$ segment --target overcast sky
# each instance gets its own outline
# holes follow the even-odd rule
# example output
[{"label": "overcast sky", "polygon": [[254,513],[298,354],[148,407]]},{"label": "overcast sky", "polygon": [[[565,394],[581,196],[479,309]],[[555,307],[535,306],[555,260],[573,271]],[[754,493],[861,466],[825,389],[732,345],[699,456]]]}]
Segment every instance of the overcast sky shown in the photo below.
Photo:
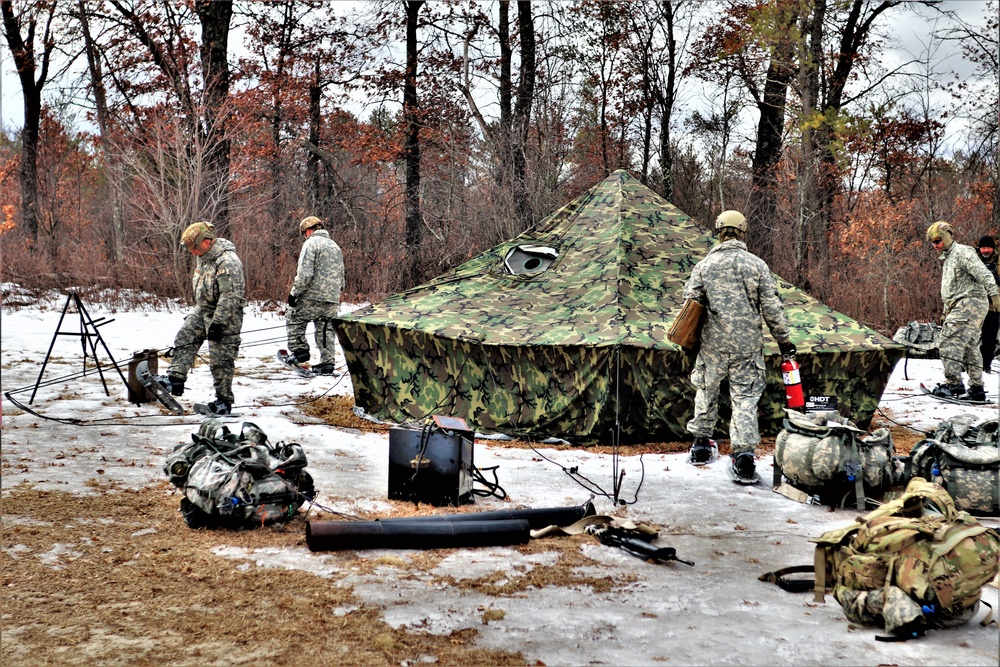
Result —
[{"label": "overcast sky", "polygon": [[[936,10],[914,5],[914,9],[926,19],[915,18],[913,13],[906,11],[904,20],[900,12],[890,13],[896,22],[892,32],[899,38],[899,48],[884,53],[884,64],[888,67],[917,58],[925,58],[930,36],[935,29],[939,29],[945,24],[936,18],[940,16]],[[20,86],[8,45],[3,41],[0,45],[0,114],[2,129],[13,133],[23,125],[23,112]],[[956,71],[963,75],[971,74],[971,65],[963,61],[955,43],[938,44],[932,56],[936,61],[937,79],[943,81],[951,78],[951,72]],[[981,24],[986,10],[991,4],[991,0],[944,0],[937,8],[953,11],[968,23]],[[234,38],[230,43],[230,49],[239,48]],[[50,85],[47,90],[48,96],[53,95],[54,87]],[[996,0],[992,0],[992,6],[996,6]],[[944,100],[946,96],[942,95],[939,99]],[[706,0],[706,4],[715,1]]]}]

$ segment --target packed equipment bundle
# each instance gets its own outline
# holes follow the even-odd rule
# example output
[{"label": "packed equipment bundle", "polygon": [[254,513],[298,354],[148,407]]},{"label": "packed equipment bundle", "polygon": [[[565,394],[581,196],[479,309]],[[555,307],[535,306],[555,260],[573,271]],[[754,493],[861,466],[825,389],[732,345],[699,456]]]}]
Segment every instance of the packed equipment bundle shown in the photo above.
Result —
[{"label": "packed equipment bundle", "polygon": [[[964,624],[978,615],[982,588],[1000,572],[1000,535],[995,529],[982,525],[968,513],[957,509],[948,493],[941,486],[918,477],[911,480],[902,496],[885,504],[849,525],[828,532],[816,539],[814,599],[822,602],[828,586],[851,622],[867,625],[883,625],[889,634],[877,639],[895,641],[921,636],[929,628],[941,628]],[[992,621],[991,610],[980,622],[985,625]]]},{"label": "packed equipment bundle", "polygon": [[866,498],[878,498],[903,473],[894,457],[894,449],[891,433],[884,427],[869,433],[859,428],[851,421],[835,412],[829,411],[806,413],[787,409],[782,431],[777,435],[774,459],[774,487],[779,487],[785,477],[793,487],[817,498],[824,504],[843,505],[852,494],[858,510],[864,511]]},{"label": "packed equipment bundle", "polygon": [[213,527],[239,528],[257,526],[290,519],[302,504],[315,496],[313,480],[305,470],[307,459],[302,447],[296,443],[271,445],[262,429],[250,422],[244,422],[238,435],[231,432],[219,419],[209,418],[202,423],[197,433],[192,433],[192,442],[178,444],[167,457],[163,469],[170,482],[185,492],[180,504],[180,510],[190,528]]},{"label": "packed equipment bundle", "polygon": [[1000,445],[998,441],[999,425],[997,420],[988,420],[976,425],[972,425],[976,418],[971,415],[958,415],[940,423],[931,436],[915,444],[911,450],[908,462],[908,473],[936,482],[945,488],[951,496],[957,508],[977,515],[1000,516]]}]

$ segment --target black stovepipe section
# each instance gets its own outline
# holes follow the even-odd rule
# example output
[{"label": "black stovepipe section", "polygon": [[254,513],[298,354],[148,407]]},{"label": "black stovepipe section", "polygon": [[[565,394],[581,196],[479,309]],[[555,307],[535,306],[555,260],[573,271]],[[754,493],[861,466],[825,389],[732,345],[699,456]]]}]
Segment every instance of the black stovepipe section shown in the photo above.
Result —
[{"label": "black stovepipe section", "polygon": [[527,520],[513,520],[464,521],[454,522],[441,521],[401,522],[361,521],[310,521],[306,523],[306,543],[311,551],[352,550],[385,548],[404,549],[425,549],[514,545],[527,543],[530,538],[530,527]]},{"label": "black stovepipe section", "polygon": [[383,523],[463,522],[469,521],[526,520],[532,530],[554,525],[562,527],[568,526],[585,517],[596,513],[593,504],[589,501],[584,505],[571,507],[506,510],[452,514],[430,515],[406,517],[384,518],[377,520]]}]

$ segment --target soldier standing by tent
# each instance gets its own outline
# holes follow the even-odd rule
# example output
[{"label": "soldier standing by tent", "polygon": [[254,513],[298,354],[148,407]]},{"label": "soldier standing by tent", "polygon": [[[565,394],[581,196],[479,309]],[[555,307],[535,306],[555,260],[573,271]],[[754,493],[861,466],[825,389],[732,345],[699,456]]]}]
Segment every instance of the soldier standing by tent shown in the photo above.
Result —
[{"label": "soldier standing by tent", "polygon": [[297,363],[307,363],[310,357],[310,349],[305,335],[307,326],[311,321],[314,325],[314,338],[320,353],[320,363],[313,369],[320,374],[333,374],[335,367],[335,351],[336,335],[330,319],[337,315],[341,292],[345,284],[345,270],[342,252],[338,244],[332,240],[318,217],[308,216],[299,223],[299,231],[306,239],[300,252],[296,276],[288,297],[289,308],[286,317],[288,347]]},{"label": "soldier standing by tent", "polygon": [[[941,250],[942,269],[941,288],[943,315],[939,346],[946,382],[938,385],[932,392],[936,395],[967,400],[985,400],[983,381],[983,360],[980,348],[981,330],[988,310],[1000,311],[1000,288],[973,248],[954,241],[953,225],[945,221],[936,221],[927,229],[926,237],[936,250]],[[963,365],[969,376],[969,390],[966,394],[962,378]]]},{"label": "soldier standing by tent", "polygon": [[[983,368],[986,373],[990,373],[991,365],[995,355],[998,330],[1000,330],[1000,313],[991,308],[984,320],[980,348],[983,359]],[[985,235],[980,238],[978,246],[978,255],[986,267],[992,274],[995,282],[1000,286],[1000,278],[997,273],[998,263],[998,256],[996,250],[996,242],[993,236]]]},{"label": "soldier standing by tent", "polygon": [[706,316],[701,336],[701,344],[691,377],[696,390],[694,415],[686,429],[696,437],[690,453],[692,463],[708,463],[714,454],[711,439],[718,417],[718,401],[722,380],[729,379],[732,408],[730,435],[732,473],[737,482],[752,483],[759,479],[755,471],[754,451],[760,440],[757,407],[765,386],[762,317],[776,340],[783,356],[795,355],[796,348],[790,341],[789,329],[776,284],[766,263],[748,251],[744,241],[747,228],[746,218],[738,211],[726,210],[717,217],[716,226],[720,241],[693,269],[684,289],[684,297],[705,305]]},{"label": "soldier standing by tent", "polygon": [[203,342],[209,340],[210,365],[216,397],[208,406],[213,413],[223,415],[230,414],[234,399],[232,388],[236,358],[241,340],[240,335],[246,302],[244,268],[232,242],[222,238],[216,238],[212,223],[201,221],[188,226],[182,234],[182,240],[189,251],[198,258],[193,280],[195,308],[185,319],[175,338],[173,358],[166,375],[155,377],[172,395],[179,396],[183,394],[186,377]]}]

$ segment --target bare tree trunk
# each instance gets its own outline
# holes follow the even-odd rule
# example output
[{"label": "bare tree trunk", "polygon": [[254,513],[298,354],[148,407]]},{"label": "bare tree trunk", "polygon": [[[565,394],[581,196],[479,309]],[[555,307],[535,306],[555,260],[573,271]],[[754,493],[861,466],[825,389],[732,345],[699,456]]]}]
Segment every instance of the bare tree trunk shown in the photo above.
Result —
[{"label": "bare tree trunk", "polygon": [[117,160],[112,157],[112,145],[109,133],[109,114],[100,51],[93,39],[90,27],[90,15],[84,0],[78,0],[79,16],[95,105],[96,118],[100,132],[101,148],[103,153],[104,167],[111,187],[107,189],[111,205],[111,219],[107,243],[108,254],[116,266],[120,266],[124,259],[124,227],[121,198],[117,184],[122,178],[121,170]]},{"label": "bare tree trunk", "polygon": [[674,198],[673,159],[670,130],[670,126],[675,98],[677,55],[677,47],[674,22],[674,0],[663,0],[661,7],[665,28],[667,51],[667,64],[666,79],[659,91],[660,114],[661,192],[668,201]]},{"label": "bare tree trunk", "polygon": [[[53,0],[46,2],[38,2],[20,16],[14,16],[11,0],[1,0],[0,4],[6,40],[13,56],[22,90],[24,118],[20,164],[20,184],[22,204],[22,222],[24,230],[33,245],[37,242],[39,194],[37,165],[41,107],[41,94],[48,77],[50,58],[56,44],[51,30],[57,2]],[[45,23],[41,41],[41,54],[37,53],[36,31],[39,17],[44,18]],[[27,23],[27,38],[21,36],[20,28]],[[40,55],[41,65],[35,62]]]},{"label": "bare tree trunk", "polygon": [[531,200],[528,194],[527,181],[526,157],[525,153],[530,125],[530,118],[535,90],[536,62],[536,48],[534,28],[530,0],[518,0],[518,28],[520,40],[520,70],[513,116],[514,140],[512,160],[514,170],[513,193],[518,219],[522,229],[529,227],[533,219],[533,209]]},{"label": "bare tree trunk", "polygon": [[[762,97],[758,106],[760,113],[755,151],[752,164],[753,182],[747,215],[752,222],[748,241],[752,250],[770,264],[773,265],[775,223],[777,214],[777,168],[782,156],[786,101],[788,88],[795,74],[793,43],[783,39],[771,57]],[[798,20],[798,14],[793,14],[785,25],[790,31]]]},{"label": "bare tree trunk", "polygon": [[[321,103],[322,88],[320,82],[320,59],[318,56],[315,63],[314,78],[309,91],[310,98],[309,109],[309,141],[313,146],[320,147]],[[309,200],[311,210],[317,211],[322,195],[320,188],[319,172],[320,160],[316,153],[310,152],[307,163],[307,169],[309,184]]]},{"label": "bare tree trunk", "polygon": [[206,145],[210,148],[206,158],[207,176],[203,193],[205,198],[215,198],[213,221],[221,237],[229,234],[229,208],[228,185],[230,173],[230,143],[228,135],[225,110],[229,92],[228,39],[233,9],[231,0],[197,0],[196,9],[202,26],[201,55],[204,91],[205,125]]},{"label": "bare tree trunk", "polygon": [[406,173],[406,185],[405,244],[410,254],[411,263],[410,270],[411,279],[415,285],[421,278],[419,266],[422,231],[422,217],[420,205],[420,164],[421,160],[419,136],[420,122],[418,110],[417,83],[417,36],[418,14],[424,0],[407,0],[405,4],[406,10],[406,65],[403,88],[403,115],[406,135],[404,151],[404,158]]}]

